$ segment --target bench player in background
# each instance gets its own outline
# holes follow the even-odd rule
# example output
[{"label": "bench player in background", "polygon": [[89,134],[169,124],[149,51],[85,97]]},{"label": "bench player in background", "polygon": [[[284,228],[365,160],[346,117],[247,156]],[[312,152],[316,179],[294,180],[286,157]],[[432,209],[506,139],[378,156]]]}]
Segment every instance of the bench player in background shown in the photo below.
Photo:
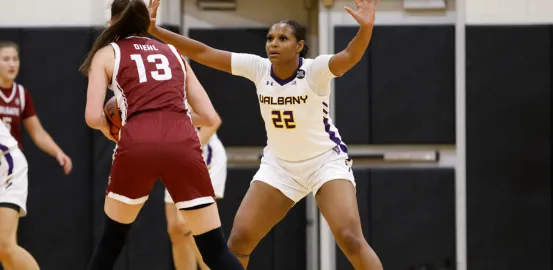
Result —
[{"label": "bench player in background", "polygon": [[[166,188],[165,194],[166,212],[168,231],[172,245],[173,259],[176,270],[196,269],[198,263],[201,270],[208,270],[209,268],[205,265],[192,237],[190,237],[190,230],[186,224],[186,220],[180,215],[169,193]],[[221,124],[221,120],[218,116],[211,126],[198,127],[198,134],[202,147],[202,153],[207,166],[217,200],[223,199],[227,174],[227,156],[224,146],[218,137],[216,133]],[[187,75],[196,77],[191,69]],[[192,112],[192,118],[194,123],[195,113]]]},{"label": "bench player in background", "polygon": [[21,122],[37,147],[46,153],[55,158],[63,168],[65,174],[69,174],[72,169],[72,161],[56,143],[44,128],[36,114],[33,101],[28,91],[21,85],[16,83],[15,80],[19,72],[20,64],[18,45],[15,43],[7,41],[0,41],[0,119],[6,126],[13,136],[18,142],[19,148],[23,151],[21,132]]},{"label": "bench player in background", "polygon": [[39,267],[35,259],[28,252],[18,245],[16,240],[19,217],[26,215],[26,208],[28,177],[28,165],[25,157],[19,148],[17,140],[13,137],[5,126],[0,123],[0,264],[7,270],[38,270]]},{"label": "bench player in background", "polygon": [[[332,79],[345,73],[357,64],[363,56],[371,39],[375,16],[376,0],[355,0],[356,10],[346,8],[347,12],[359,23],[360,27],[357,34],[343,51],[333,55],[321,55],[313,59],[306,59],[307,48],[305,44],[306,29],[294,21],[285,20],[275,24],[268,31],[265,46],[268,59],[256,55],[236,53],[215,49],[202,43],[151,25],[150,33],[163,41],[174,45],[182,54],[199,63],[238,76],[244,77],[255,83],[262,117],[264,121],[268,139],[259,170],[255,175],[235,217],[228,243],[229,247],[238,257],[243,266],[247,267],[250,255],[259,242],[287,213],[297,202],[310,193],[314,194],[318,207],[328,223],[337,243],[356,270],[381,270],[383,265],[364,237],[359,217],[354,178],[351,168],[352,162],[347,153],[347,147],[342,141],[337,129],[332,123],[329,104]],[[160,0],[150,0],[151,20],[155,22],[156,10]]]},{"label": "bench player in background", "polygon": [[187,101],[199,116],[194,123],[199,126],[211,125],[216,113],[205,90],[192,81],[193,77],[187,76],[190,67],[174,47],[146,37],[150,24],[148,6],[141,0],[113,0],[111,8],[111,23],[97,39],[80,69],[88,78],[87,101],[85,111],[85,120],[90,127],[102,131],[107,138],[114,140],[104,110],[104,102],[108,85],[113,90],[121,115],[122,126],[115,150],[104,205],[105,216],[102,234],[88,266],[88,270],[101,270],[112,269],[126,241],[133,223],[149,195],[157,178],[162,180],[180,212],[186,219],[204,261],[212,270],[239,270],[243,268],[228,248],[225,242],[213,189],[207,168],[202,156],[199,138],[190,118]]}]

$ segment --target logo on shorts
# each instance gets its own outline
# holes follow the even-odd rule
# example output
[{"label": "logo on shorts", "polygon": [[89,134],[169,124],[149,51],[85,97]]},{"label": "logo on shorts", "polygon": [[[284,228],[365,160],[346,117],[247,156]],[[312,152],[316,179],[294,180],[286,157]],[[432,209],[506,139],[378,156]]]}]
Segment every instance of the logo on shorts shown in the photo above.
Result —
[{"label": "logo on shorts", "polygon": [[339,146],[335,146],[332,150],[337,154],[340,154],[340,150],[341,151]]},{"label": "logo on shorts", "polygon": [[346,160],[345,158],[345,164],[348,168],[348,171],[351,172],[352,163],[353,163],[352,159],[351,158],[347,158]]}]

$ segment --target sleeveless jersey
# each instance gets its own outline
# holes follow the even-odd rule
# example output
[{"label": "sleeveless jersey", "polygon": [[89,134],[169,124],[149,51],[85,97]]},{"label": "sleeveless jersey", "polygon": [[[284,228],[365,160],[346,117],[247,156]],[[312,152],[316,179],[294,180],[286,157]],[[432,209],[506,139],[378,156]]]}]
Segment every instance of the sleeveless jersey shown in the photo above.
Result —
[{"label": "sleeveless jersey", "polygon": [[174,47],[146,37],[129,37],[111,44],[115,53],[115,61],[112,78],[111,87],[117,100],[118,106],[121,112],[123,125],[136,114],[149,111],[177,112],[186,115],[188,112],[185,103],[186,96],[185,89],[186,70],[183,58]]},{"label": "sleeveless jersey", "polygon": [[14,138],[18,141],[19,148],[22,150],[21,125],[21,121],[27,118],[35,115],[34,106],[30,95],[22,85],[15,83],[14,82],[12,88],[8,89],[0,88],[0,119]]},{"label": "sleeveless jersey", "polygon": [[347,153],[347,147],[342,141],[338,131],[332,123],[329,104],[330,80],[334,77],[328,68],[328,62],[331,56],[327,55],[320,56],[315,59],[300,59],[299,67],[296,75],[286,80],[280,80],[273,74],[270,60],[255,55],[234,53],[232,57],[232,74],[245,77],[255,83],[262,117],[264,121],[268,140],[267,145],[269,149],[277,158],[288,161],[299,161],[309,159],[317,156],[336,147]]}]

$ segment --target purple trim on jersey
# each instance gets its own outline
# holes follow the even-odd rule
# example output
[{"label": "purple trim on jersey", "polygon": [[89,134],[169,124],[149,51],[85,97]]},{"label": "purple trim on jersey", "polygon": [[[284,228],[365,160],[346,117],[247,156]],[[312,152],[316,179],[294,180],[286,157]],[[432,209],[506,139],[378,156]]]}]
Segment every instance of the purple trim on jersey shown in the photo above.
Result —
[{"label": "purple trim on jersey", "polygon": [[[324,116],[323,117],[323,121],[325,128],[325,130],[329,135],[330,140],[337,144],[344,153],[348,153],[348,150],[346,145],[342,143],[341,139],[337,137],[335,132],[330,130],[329,118]],[[322,102],[322,104],[327,107],[328,107],[328,104],[326,102]],[[323,111],[325,114],[329,114],[328,113],[324,108]]]},{"label": "purple trim on jersey", "polygon": [[8,153],[9,148],[1,144],[0,145],[0,151],[2,151],[4,156],[5,156],[6,160],[8,164],[8,176],[12,174],[13,172],[14,165],[13,163],[13,159],[9,152]]},{"label": "purple trim on jersey", "polygon": [[278,78],[274,73],[272,64],[271,66],[271,70],[270,74],[274,81],[275,81],[282,86],[294,80],[295,79],[297,75],[297,71],[302,67],[303,64],[303,60],[300,56],[299,61],[299,63],[295,74],[288,78],[283,80]]},{"label": "purple trim on jersey", "polygon": [[211,146],[208,143],[207,146],[207,157],[206,164],[207,166],[211,165],[213,155],[213,151]]}]

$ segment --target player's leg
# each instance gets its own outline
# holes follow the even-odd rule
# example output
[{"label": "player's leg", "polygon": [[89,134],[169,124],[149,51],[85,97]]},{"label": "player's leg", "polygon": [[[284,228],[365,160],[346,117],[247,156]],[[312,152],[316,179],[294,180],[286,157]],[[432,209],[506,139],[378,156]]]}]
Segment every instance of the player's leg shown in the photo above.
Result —
[{"label": "player's leg", "polygon": [[[30,253],[18,245],[16,239],[18,224],[20,216],[26,215],[26,205],[28,185],[28,167],[27,162],[23,154],[18,148],[0,156],[0,176],[3,180],[0,184],[0,262],[6,270],[15,269],[21,269],[25,270],[30,269],[34,270],[39,268],[37,263]],[[2,150],[6,152],[7,148]]]},{"label": "player's leg", "polygon": [[88,266],[88,270],[97,270],[112,269],[125,244],[131,229],[132,225],[143,205],[145,203],[157,177],[157,167],[155,161],[157,157],[153,156],[139,148],[133,146],[133,149],[128,149],[117,151],[112,166],[109,183],[107,189],[104,207],[105,214],[102,234],[99,241],[96,246]]},{"label": "player's leg", "polygon": [[383,269],[382,265],[377,255],[368,244],[363,234],[358,209],[355,188],[349,180],[341,179],[327,182],[321,187],[315,197],[320,210],[327,221],[339,247],[344,253],[355,269],[364,270],[379,270]]},{"label": "player's leg", "polygon": [[230,248],[238,257],[243,265],[247,267],[249,260],[249,256],[260,241],[286,214],[293,206],[296,202],[302,199],[309,191],[293,179],[289,173],[281,166],[281,162],[278,160],[268,151],[265,151],[258,171],[254,177],[252,182],[235,216],[233,227],[229,239],[228,244]]},{"label": "player's leg", "polygon": [[19,207],[13,204],[0,203],[0,262],[6,270],[12,269],[31,270],[40,269],[34,258],[24,249],[17,245],[16,239],[19,217]]},{"label": "player's leg", "polygon": [[249,256],[254,249],[261,240],[286,214],[291,209],[295,203],[276,188],[262,181],[253,181],[243,199],[235,217],[231,233],[228,242],[229,247],[233,253],[237,256],[243,266],[246,268],[249,262]]},{"label": "player's leg", "polygon": [[[205,263],[211,270],[238,270],[243,268],[228,248],[223,235],[213,189],[207,168],[203,159],[195,131],[191,125],[189,133],[195,136],[194,140],[172,145],[161,150],[164,156],[163,163],[163,181],[176,205],[183,215],[192,232],[195,241]],[[193,136],[184,136],[186,132],[182,132],[180,137],[189,137],[194,138]]]},{"label": "player's leg", "polygon": [[169,194],[166,189],[165,200],[165,208],[168,230],[172,246],[172,250],[174,265],[176,270],[196,269],[196,262],[194,247],[195,243],[191,243],[193,239],[190,228],[188,228],[184,219],[176,207]]}]

